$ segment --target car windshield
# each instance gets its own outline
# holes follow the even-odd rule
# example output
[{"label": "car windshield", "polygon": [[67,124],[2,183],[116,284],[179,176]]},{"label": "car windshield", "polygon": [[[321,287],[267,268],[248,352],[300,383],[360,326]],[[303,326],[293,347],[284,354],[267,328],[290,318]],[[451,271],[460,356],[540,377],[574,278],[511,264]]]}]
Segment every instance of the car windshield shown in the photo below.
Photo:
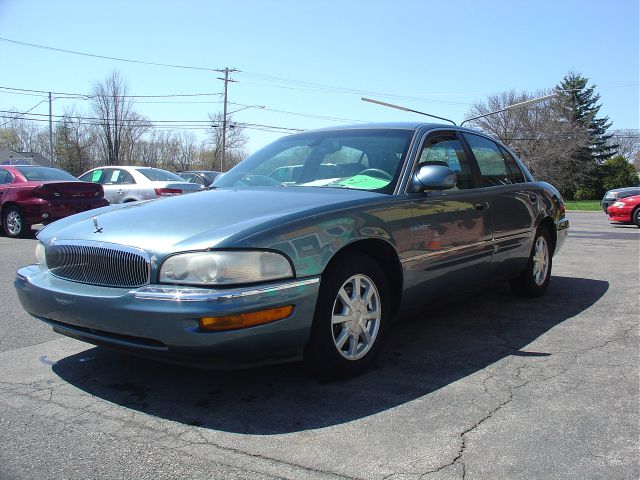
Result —
[{"label": "car windshield", "polygon": [[66,172],[57,168],[41,167],[32,167],[26,166],[24,167],[16,167],[28,181],[77,181],[78,179]]},{"label": "car windshield", "polygon": [[218,188],[231,187],[235,188],[261,186],[304,186],[361,189],[383,193],[393,193],[414,131],[405,129],[355,129],[351,130],[325,131],[299,134],[281,139],[260,150],[215,180],[214,186]]},{"label": "car windshield", "polygon": [[179,176],[175,174],[165,170],[152,168],[139,168],[136,170],[147,178],[152,181],[179,181],[184,182],[185,180]]}]

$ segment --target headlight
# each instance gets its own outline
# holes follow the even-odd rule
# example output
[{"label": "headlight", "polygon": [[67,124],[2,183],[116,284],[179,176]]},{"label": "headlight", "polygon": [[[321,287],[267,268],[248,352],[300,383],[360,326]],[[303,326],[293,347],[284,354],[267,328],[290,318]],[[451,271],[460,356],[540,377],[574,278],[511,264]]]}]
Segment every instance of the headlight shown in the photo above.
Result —
[{"label": "headlight", "polygon": [[625,206],[625,203],[621,201],[614,202],[612,206],[617,207],[621,207]]},{"label": "headlight", "polygon": [[287,259],[283,256],[274,252],[251,251],[223,251],[221,252],[200,252],[179,254],[168,258],[161,266],[159,279],[160,283],[182,284],[189,285],[220,285],[252,283],[293,277],[293,271]]},{"label": "headlight", "polygon": [[46,258],[45,247],[43,243],[42,242],[38,242],[35,249],[35,255],[37,264],[45,268],[47,267]]}]

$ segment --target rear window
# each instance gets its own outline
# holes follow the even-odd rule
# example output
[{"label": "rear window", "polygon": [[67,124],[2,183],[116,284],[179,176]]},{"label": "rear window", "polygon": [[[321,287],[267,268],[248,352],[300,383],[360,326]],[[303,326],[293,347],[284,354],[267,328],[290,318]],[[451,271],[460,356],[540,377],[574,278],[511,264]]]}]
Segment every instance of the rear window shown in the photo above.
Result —
[{"label": "rear window", "polygon": [[29,181],[77,181],[78,179],[70,174],[59,169],[46,167],[32,167],[24,166],[22,167],[14,167]]},{"label": "rear window", "polygon": [[146,168],[139,168],[136,170],[147,178],[152,181],[186,181],[179,176],[175,174],[162,169]]}]

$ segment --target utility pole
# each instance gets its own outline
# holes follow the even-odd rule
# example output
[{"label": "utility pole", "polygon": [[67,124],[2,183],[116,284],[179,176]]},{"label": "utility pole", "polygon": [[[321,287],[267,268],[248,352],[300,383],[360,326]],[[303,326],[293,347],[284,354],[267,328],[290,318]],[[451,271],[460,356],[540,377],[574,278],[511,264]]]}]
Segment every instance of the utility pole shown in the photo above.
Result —
[{"label": "utility pole", "polygon": [[225,69],[215,70],[219,72],[224,73],[224,78],[216,77],[220,80],[224,81],[224,106],[223,115],[222,136],[222,140],[220,162],[220,171],[223,172],[223,163],[225,158],[226,150],[226,143],[227,121],[227,107],[228,99],[227,101],[228,82],[236,82],[238,81],[229,78],[229,74],[238,71],[237,69],[229,69],[227,66]]},{"label": "utility pole", "polygon": [[50,91],[49,94],[49,136],[50,152],[51,158],[50,160],[53,165],[54,162],[53,138],[52,115],[52,95]]}]

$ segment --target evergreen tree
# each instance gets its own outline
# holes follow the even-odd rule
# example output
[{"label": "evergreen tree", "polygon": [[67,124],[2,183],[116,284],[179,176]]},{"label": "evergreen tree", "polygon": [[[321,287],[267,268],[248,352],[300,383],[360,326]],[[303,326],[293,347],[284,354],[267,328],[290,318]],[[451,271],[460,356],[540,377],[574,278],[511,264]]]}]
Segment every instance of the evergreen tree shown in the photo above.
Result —
[{"label": "evergreen tree", "polygon": [[569,72],[555,89],[557,96],[555,102],[558,111],[568,120],[576,122],[584,128],[587,135],[587,145],[576,153],[576,160],[583,161],[590,165],[599,164],[616,154],[618,146],[611,142],[612,135],[606,132],[612,125],[608,117],[598,118],[597,116],[601,107],[599,103],[600,95],[595,92],[596,85],[588,86],[588,79],[577,73]]}]

